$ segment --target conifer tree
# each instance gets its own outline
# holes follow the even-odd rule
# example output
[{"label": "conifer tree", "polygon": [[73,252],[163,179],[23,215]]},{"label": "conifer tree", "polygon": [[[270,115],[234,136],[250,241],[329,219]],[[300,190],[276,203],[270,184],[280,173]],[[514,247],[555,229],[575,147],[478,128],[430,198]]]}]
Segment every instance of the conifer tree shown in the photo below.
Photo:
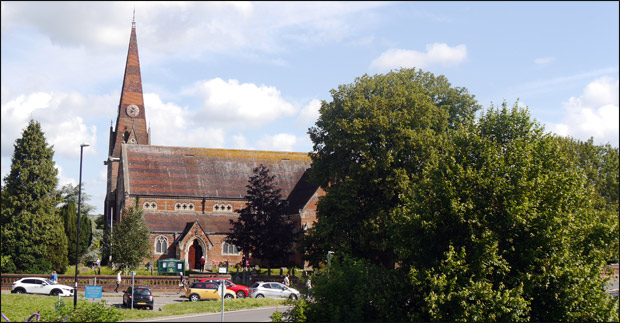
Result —
[{"label": "conifer tree", "polygon": [[19,139],[15,142],[10,173],[4,178],[5,186],[2,191],[1,203],[2,207],[0,221],[2,225],[2,245],[1,250],[2,256],[10,258],[18,273],[46,273],[53,270],[63,273],[66,269],[67,261],[67,239],[64,233],[63,221],[56,212],[55,207],[59,200],[56,187],[58,181],[56,177],[57,171],[54,166],[52,147],[48,146],[44,135],[38,122],[31,120]]},{"label": "conifer tree", "polygon": [[242,250],[246,259],[251,252],[252,257],[260,260],[271,266],[286,263],[291,253],[291,247],[294,241],[293,224],[283,218],[287,204],[281,198],[281,189],[277,188],[274,180],[276,175],[270,175],[267,167],[260,165],[253,170],[254,175],[250,177],[246,198],[248,202],[245,208],[240,211],[237,221],[230,220],[233,227],[232,232],[227,239],[228,243],[234,244]]},{"label": "conifer tree", "polygon": [[[60,208],[59,212],[64,221],[64,231],[68,239],[67,250],[69,263],[73,265],[75,264],[75,254],[76,250],[75,244],[77,228],[77,213],[76,206],[74,201],[69,201],[65,205]],[[80,248],[79,253],[81,261],[92,240],[92,225],[88,216],[82,215],[80,218],[80,234],[79,238],[80,242],[79,244]]]}]

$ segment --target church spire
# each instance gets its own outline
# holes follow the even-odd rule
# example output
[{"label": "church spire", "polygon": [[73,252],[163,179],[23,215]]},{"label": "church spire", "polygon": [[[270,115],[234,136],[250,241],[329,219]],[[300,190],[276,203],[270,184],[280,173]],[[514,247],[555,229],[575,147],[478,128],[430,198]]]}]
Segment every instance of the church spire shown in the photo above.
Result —
[{"label": "church spire", "polygon": [[116,110],[117,114],[116,126],[114,130],[110,127],[109,155],[107,159],[104,163],[107,167],[107,185],[104,214],[106,224],[119,221],[121,217],[120,207],[117,203],[116,197],[119,172],[119,168],[122,161],[121,151],[124,144],[135,144],[146,145],[150,144],[150,139],[146,127],[145,109],[144,104],[136,33],[135,16],[135,7],[131,30],[125,70],[118,109]]},{"label": "church spire", "polygon": [[131,32],[124,76],[118,111],[115,133],[114,134],[113,147],[110,147],[112,152],[112,157],[120,157],[121,143],[145,144],[149,143],[148,133],[146,127],[145,113],[142,88],[135,20],[135,7],[134,9]]}]

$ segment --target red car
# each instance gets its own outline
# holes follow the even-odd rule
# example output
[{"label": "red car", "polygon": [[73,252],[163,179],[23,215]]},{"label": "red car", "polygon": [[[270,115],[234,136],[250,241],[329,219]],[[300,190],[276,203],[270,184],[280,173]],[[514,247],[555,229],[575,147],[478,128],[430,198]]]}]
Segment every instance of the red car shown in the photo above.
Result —
[{"label": "red car", "polygon": [[249,288],[245,286],[236,284],[227,279],[214,277],[216,278],[203,278],[198,280],[201,282],[208,282],[221,283],[221,281],[224,281],[226,285],[226,288],[235,292],[237,296],[237,298],[242,298],[249,297]]}]

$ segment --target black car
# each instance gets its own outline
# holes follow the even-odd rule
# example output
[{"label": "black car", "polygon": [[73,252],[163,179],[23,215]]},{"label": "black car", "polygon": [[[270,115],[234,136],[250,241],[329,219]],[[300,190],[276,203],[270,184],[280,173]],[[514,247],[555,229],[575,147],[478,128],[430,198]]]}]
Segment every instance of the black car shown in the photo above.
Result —
[{"label": "black car", "polygon": [[[148,308],[153,311],[154,298],[152,292],[148,287],[144,286],[140,286],[134,288],[133,295],[133,308],[137,308],[141,307]],[[124,292],[123,297],[123,305],[129,308],[131,307],[132,295],[132,287],[128,287]]]}]

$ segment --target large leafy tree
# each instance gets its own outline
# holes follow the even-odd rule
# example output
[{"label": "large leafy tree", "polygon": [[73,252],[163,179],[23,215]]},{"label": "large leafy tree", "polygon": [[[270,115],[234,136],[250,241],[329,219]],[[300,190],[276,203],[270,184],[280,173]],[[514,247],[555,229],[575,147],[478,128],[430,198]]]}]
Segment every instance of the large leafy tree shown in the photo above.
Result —
[{"label": "large leafy tree", "polygon": [[30,273],[46,273],[53,269],[63,273],[67,265],[67,243],[62,220],[56,212],[55,207],[60,200],[56,191],[57,179],[57,171],[54,166],[52,147],[48,146],[44,135],[38,122],[31,120],[14,146],[10,172],[4,179],[5,185],[2,191],[2,207],[0,220],[2,227],[2,256],[10,258],[17,272]]},{"label": "large leafy tree", "polygon": [[137,268],[150,254],[151,247],[149,241],[150,231],[142,217],[143,212],[137,205],[129,208],[124,208],[121,221],[116,225],[111,233],[105,232],[108,236],[104,244],[104,253],[112,256],[112,263],[118,268],[122,270],[133,269]]},{"label": "large leafy tree", "polygon": [[393,267],[396,260],[394,252],[386,242],[386,229],[391,219],[390,211],[402,202],[402,198],[419,179],[422,169],[444,143],[446,132],[472,122],[479,107],[474,99],[465,88],[452,87],[445,77],[412,69],[405,69],[384,75],[366,76],[356,79],[353,84],[339,86],[337,90],[331,90],[332,102],[322,102],[319,119],[309,132],[314,145],[312,160],[311,177],[328,193],[318,204],[318,222],[310,231],[310,238],[304,240],[310,261],[315,264],[324,259],[328,250],[346,250],[356,257],[371,259],[373,263]]},{"label": "large leafy tree", "polygon": [[617,250],[618,238],[610,233],[617,232],[617,216],[603,211],[600,207],[600,198],[572,157],[559,153],[561,146],[556,138],[544,134],[544,128],[531,119],[528,112],[515,106],[511,109],[504,104],[501,109],[492,108],[483,115],[475,127],[456,132],[434,166],[426,168],[422,181],[413,186],[407,202],[393,212],[395,226],[389,230],[400,246],[397,253],[403,269],[408,269],[409,287],[416,292],[403,294],[415,300],[406,315],[417,320],[469,320],[602,321],[617,320],[617,303],[604,293],[604,280],[599,276],[611,249]]},{"label": "large leafy tree", "polygon": [[[550,135],[521,108],[493,107],[478,119],[466,117],[451,121],[455,106],[431,104],[441,93],[428,97],[424,85],[412,82],[401,88],[401,74],[423,76],[428,74],[402,69],[384,76],[366,77],[332,92],[335,101],[322,104],[321,116],[310,133],[315,145],[312,173],[328,193],[319,203],[317,220],[306,245],[313,261],[324,260],[327,249],[336,251],[329,277],[323,276],[315,281],[315,300],[305,312],[309,321],[339,320],[428,321],[500,320],[505,321],[618,321],[618,302],[603,292],[604,282],[600,274],[612,251],[618,248],[618,211],[610,212],[605,199],[588,180],[582,165],[558,138]],[[348,291],[356,297],[344,298],[332,292],[335,288]],[[364,284],[354,283],[344,277],[368,277]],[[469,109],[460,110],[467,115],[475,109]],[[400,90],[400,95],[389,95]]]},{"label": "large leafy tree", "polygon": [[292,245],[294,241],[294,224],[285,218],[286,201],[281,199],[281,189],[276,186],[275,175],[270,175],[269,169],[262,164],[252,170],[254,174],[250,177],[245,198],[247,202],[246,207],[239,211],[239,216],[236,221],[230,220],[233,229],[226,241],[239,247],[247,258],[251,254],[253,258],[259,259],[270,266],[282,264],[286,264],[292,252]]}]

